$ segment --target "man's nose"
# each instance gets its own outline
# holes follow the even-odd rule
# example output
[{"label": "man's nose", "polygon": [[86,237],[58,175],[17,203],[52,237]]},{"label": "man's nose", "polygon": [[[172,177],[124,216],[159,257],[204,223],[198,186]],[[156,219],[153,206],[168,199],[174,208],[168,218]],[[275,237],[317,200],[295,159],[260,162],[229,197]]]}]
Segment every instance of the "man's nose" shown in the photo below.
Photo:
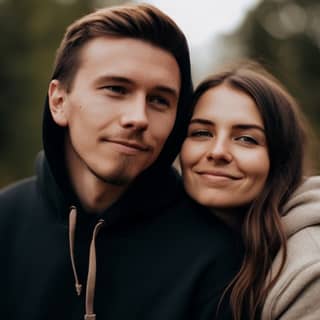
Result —
[{"label": "man's nose", "polygon": [[147,113],[147,108],[146,97],[142,96],[138,96],[140,97],[136,97],[130,101],[128,103],[121,116],[121,121],[120,119],[121,126],[127,129],[132,129],[140,131],[143,131],[147,129],[149,123]]},{"label": "man's nose", "polygon": [[207,158],[208,160],[212,160],[216,162],[228,162],[228,163],[232,161],[233,157],[230,144],[225,138],[214,137],[214,138],[207,151]]}]

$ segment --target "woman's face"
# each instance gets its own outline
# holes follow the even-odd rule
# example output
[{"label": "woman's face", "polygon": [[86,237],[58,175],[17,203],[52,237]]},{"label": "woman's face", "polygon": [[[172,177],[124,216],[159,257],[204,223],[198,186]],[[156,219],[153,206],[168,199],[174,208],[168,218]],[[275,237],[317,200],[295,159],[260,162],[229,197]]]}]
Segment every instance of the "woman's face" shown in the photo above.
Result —
[{"label": "woman's face", "polygon": [[206,91],[197,102],[188,130],[188,135],[183,145],[181,153],[181,164],[185,187],[190,196],[202,205],[212,208],[221,209],[228,209],[243,206],[252,202],[262,190],[268,175],[270,164],[263,122],[255,103],[251,97],[242,91],[234,89],[226,85],[220,85]]}]

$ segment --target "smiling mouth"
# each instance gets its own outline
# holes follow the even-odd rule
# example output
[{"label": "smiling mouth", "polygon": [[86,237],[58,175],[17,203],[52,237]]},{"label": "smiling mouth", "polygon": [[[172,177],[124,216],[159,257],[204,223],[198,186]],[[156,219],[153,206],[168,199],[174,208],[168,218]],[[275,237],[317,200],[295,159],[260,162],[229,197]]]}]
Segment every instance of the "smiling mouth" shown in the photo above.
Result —
[{"label": "smiling mouth", "polygon": [[207,177],[213,179],[223,179],[234,180],[238,180],[242,178],[243,177],[227,174],[229,173],[210,171],[201,171],[196,173],[200,174],[199,175]]},{"label": "smiling mouth", "polygon": [[151,150],[151,148],[150,147],[135,141],[131,141],[116,139],[102,139],[103,142],[106,142],[111,143],[120,147],[123,151],[142,152],[147,152]]},{"label": "smiling mouth", "polygon": [[206,172],[197,172],[198,175],[203,183],[208,186],[213,188],[220,187],[226,187],[241,179],[241,178],[236,177],[226,174],[218,173]]}]

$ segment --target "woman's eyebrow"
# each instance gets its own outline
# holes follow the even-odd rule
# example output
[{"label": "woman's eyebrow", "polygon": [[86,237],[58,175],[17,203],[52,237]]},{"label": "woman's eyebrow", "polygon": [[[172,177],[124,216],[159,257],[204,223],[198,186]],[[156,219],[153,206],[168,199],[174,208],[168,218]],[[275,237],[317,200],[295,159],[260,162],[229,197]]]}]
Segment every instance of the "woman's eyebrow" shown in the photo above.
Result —
[{"label": "woman's eyebrow", "polygon": [[207,119],[199,118],[194,118],[190,120],[190,124],[196,123],[200,124],[209,125],[213,126],[214,124],[213,122]]},{"label": "woman's eyebrow", "polygon": [[238,124],[234,126],[235,128],[240,129],[247,130],[251,129],[255,129],[261,131],[263,133],[265,133],[265,129],[262,126],[254,124]]},{"label": "woman's eyebrow", "polygon": [[[233,126],[236,129],[247,130],[251,129],[255,129],[260,131],[265,134],[265,131],[263,127],[259,125],[255,124],[245,123],[241,124],[237,124]],[[193,118],[192,120],[191,118],[190,124],[197,123],[195,124],[200,124],[213,126],[216,124],[212,121],[207,119],[201,118]]]}]

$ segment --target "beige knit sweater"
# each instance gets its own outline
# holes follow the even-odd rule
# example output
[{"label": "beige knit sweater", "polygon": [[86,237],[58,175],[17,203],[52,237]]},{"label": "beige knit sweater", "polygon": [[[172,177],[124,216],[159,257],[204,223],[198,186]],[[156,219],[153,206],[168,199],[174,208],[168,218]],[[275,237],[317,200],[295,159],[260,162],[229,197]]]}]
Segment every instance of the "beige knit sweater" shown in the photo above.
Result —
[{"label": "beige knit sweater", "polygon": [[[284,208],[285,214],[283,218],[283,222],[288,239],[288,254],[285,267],[275,285],[267,296],[263,310],[261,320],[272,320],[276,319],[287,320],[320,320],[320,176],[307,179],[304,183],[293,195]],[[279,267],[281,254],[279,252],[272,266],[273,274]]]}]

